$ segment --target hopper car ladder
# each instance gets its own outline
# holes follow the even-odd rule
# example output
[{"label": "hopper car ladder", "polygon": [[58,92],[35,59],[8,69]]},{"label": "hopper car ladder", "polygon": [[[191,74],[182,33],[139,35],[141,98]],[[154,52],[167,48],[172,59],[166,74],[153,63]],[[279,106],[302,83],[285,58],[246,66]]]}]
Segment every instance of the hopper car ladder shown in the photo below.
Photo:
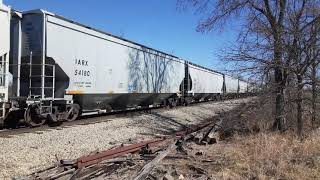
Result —
[{"label": "hopper car ladder", "polygon": [[[55,98],[55,63],[50,64],[46,63],[46,59],[42,57],[41,63],[38,63],[39,59],[34,60],[32,52],[30,52],[29,63],[27,63],[29,69],[29,73],[28,77],[29,83],[28,96],[26,102],[27,107],[24,113],[24,118],[25,122],[31,126],[36,126],[40,125],[44,123],[48,120],[54,122],[61,120],[65,120],[70,121],[74,120],[78,117],[80,106],[75,104],[70,104],[63,98]],[[57,107],[62,107],[62,110]],[[27,76],[27,74],[24,75]]]},{"label": "hopper car ladder", "polygon": [[[22,91],[23,98],[26,98],[22,106],[25,112],[24,115],[24,119],[29,125],[34,126],[40,125],[45,122],[46,116],[53,114],[53,104],[55,93],[55,64],[34,63],[33,58],[33,54],[34,53],[30,52],[29,62],[23,63],[19,60],[17,64],[10,64],[10,66],[13,66],[12,71],[15,67],[18,75],[16,76],[9,77],[9,62],[8,57],[4,56],[0,57],[0,106],[0,125],[9,113],[8,112],[12,111],[19,110],[20,106],[16,108],[15,106],[10,108],[9,99],[9,89],[14,90],[11,81],[15,80],[16,89],[16,95],[11,97],[14,102],[15,98],[20,99]],[[25,84],[28,89],[20,89],[21,81]],[[24,109],[24,105],[26,105],[27,109]],[[5,111],[10,110],[7,112]]]},{"label": "hopper car ladder", "polygon": [[[29,93],[27,101],[30,103],[38,103],[41,115],[50,114],[52,113],[52,102],[54,101],[55,91],[55,65],[53,64],[44,64],[46,63],[35,64],[33,63],[33,59],[32,52],[30,53],[29,70]],[[42,74],[37,74],[37,72],[39,72]]]},{"label": "hopper car ladder", "polygon": [[[11,66],[17,66],[17,76],[15,77],[16,83],[16,91],[18,101],[20,101],[20,96],[22,99],[22,105],[17,108],[19,111],[19,107],[23,107],[24,113],[24,120],[28,125],[33,126],[37,126],[45,123],[48,118],[53,121],[57,121],[57,113],[55,103],[57,102],[61,103],[64,98],[55,98],[55,63],[47,64],[43,57],[41,60],[39,57],[35,56],[30,51],[29,58],[29,62],[20,63],[21,61],[16,64],[11,64]],[[24,89],[20,89],[20,85],[26,88]],[[27,59],[24,60],[28,61]]]}]

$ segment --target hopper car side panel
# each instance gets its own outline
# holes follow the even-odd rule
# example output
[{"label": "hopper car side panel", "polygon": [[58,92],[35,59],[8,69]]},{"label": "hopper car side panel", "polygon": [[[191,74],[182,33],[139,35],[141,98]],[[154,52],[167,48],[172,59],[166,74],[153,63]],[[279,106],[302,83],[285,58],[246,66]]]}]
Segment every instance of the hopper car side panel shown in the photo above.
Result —
[{"label": "hopper car side panel", "polygon": [[[96,105],[103,106],[110,105],[114,108],[126,108],[120,106],[148,105],[153,103],[154,101],[159,103],[169,97],[174,95],[179,92],[179,87],[184,77],[184,62],[178,59],[159,52],[118,39],[107,35],[52,16],[48,15],[46,27],[46,36],[47,40],[46,49],[47,57],[52,58],[61,71],[56,78],[57,84],[63,84],[66,89],[66,93],[76,96],[82,105],[92,109]],[[62,95],[63,88],[56,93]]]},{"label": "hopper car side panel", "polygon": [[0,3],[0,20],[1,24],[0,31],[0,57],[9,52],[10,46],[10,10],[9,8],[5,6]]},{"label": "hopper car side panel", "polygon": [[232,77],[227,75],[225,75],[226,92],[228,94],[233,94],[238,93],[238,88],[239,86],[238,79]]},{"label": "hopper car side panel", "polygon": [[191,77],[192,83],[192,88],[191,92],[195,94],[194,95],[196,99],[207,98],[211,98],[215,95],[220,94],[222,94],[223,80],[223,75],[195,66],[191,64],[189,64],[189,72]]},{"label": "hopper car side panel", "polygon": [[240,80],[239,81],[239,93],[247,93],[248,89],[248,83],[244,81]]}]

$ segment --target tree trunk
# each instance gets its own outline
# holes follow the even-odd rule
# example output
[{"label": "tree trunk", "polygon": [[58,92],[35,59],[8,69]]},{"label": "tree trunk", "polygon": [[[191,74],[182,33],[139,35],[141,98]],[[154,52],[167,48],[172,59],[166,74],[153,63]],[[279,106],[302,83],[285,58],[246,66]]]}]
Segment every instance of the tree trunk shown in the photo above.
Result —
[{"label": "tree trunk", "polygon": [[273,125],[273,129],[275,130],[284,131],[285,129],[284,112],[284,90],[282,86],[278,83],[275,84],[279,84],[277,88],[276,89],[276,106],[275,104],[276,109],[275,113],[276,115],[275,120]]},{"label": "tree trunk", "polygon": [[276,100],[275,109],[276,107],[275,114],[275,120],[273,124],[273,128],[274,130],[278,130],[282,132],[285,131],[285,127],[284,108],[284,82],[282,69],[283,69],[281,65],[282,58],[282,54],[281,45],[279,44],[280,40],[280,38],[278,37],[276,38],[275,39],[274,59],[276,66],[274,71],[275,77],[275,81],[276,89],[275,94],[276,92]]},{"label": "tree trunk", "polygon": [[303,127],[302,112],[303,114],[302,105],[303,99],[302,101],[303,92],[302,77],[299,73],[297,76],[298,85],[297,94],[297,102],[296,100],[297,104],[297,133],[300,138],[302,138],[303,134],[302,133]]},{"label": "tree trunk", "polygon": [[317,76],[317,65],[314,63],[312,66],[312,101],[311,99],[312,106],[312,110],[311,117],[312,125],[313,129],[315,127],[316,117],[316,105],[317,93],[316,88],[317,90],[317,82],[316,84]]}]

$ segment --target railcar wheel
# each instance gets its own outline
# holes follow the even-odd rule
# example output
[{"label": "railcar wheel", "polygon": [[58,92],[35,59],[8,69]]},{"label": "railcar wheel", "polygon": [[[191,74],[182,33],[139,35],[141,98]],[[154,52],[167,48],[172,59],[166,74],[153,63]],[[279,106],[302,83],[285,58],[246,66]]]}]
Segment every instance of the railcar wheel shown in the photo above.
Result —
[{"label": "railcar wheel", "polygon": [[31,127],[34,127],[42,125],[46,122],[46,118],[40,115],[40,107],[37,105],[29,105],[24,114],[24,119],[27,124]]},{"label": "railcar wheel", "polygon": [[170,103],[170,108],[176,107],[178,102],[177,101],[176,99],[172,99]]},{"label": "railcar wheel", "polygon": [[68,107],[67,108],[67,115],[66,120],[70,122],[71,121],[77,120],[75,119],[79,116],[80,112],[80,106],[77,104],[73,104]]}]

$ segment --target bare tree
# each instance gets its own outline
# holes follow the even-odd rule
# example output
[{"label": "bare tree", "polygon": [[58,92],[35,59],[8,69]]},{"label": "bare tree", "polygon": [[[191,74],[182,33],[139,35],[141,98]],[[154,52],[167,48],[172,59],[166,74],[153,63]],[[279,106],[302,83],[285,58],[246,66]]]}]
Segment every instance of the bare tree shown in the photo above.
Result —
[{"label": "bare tree", "polygon": [[[310,51],[310,55],[313,59],[313,61],[311,67],[310,66],[311,72],[311,77],[310,75],[312,90],[312,96],[311,103],[312,109],[311,116],[312,126],[314,127],[316,121],[316,117],[317,111],[316,113],[317,88],[318,81],[317,74],[318,70],[320,61],[320,41],[319,43],[320,35],[320,22],[318,21],[313,21],[315,22],[311,27],[311,39],[312,41]],[[317,10],[315,7],[313,10],[312,15],[314,18],[317,14],[319,17],[320,12],[320,8],[318,6]]]},{"label": "bare tree", "polygon": [[[292,2],[293,6],[288,6],[288,19],[286,22],[286,34],[287,46],[286,51],[288,58],[291,62],[290,66],[286,67],[290,73],[293,73],[296,77],[296,97],[295,101],[297,106],[297,130],[299,137],[302,137],[303,123],[303,110],[304,88],[308,81],[306,78],[307,74],[307,70],[314,65],[317,61],[319,54],[319,46],[317,46],[317,42],[319,42],[317,35],[320,29],[315,29],[317,22],[318,24],[317,18],[319,14],[314,13],[319,10],[319,5],[317,1],[312,1],[302,0],[304,1]],[[313,14],[310,17],[310,11]]]},{"label": "bare tree", "polygon": [[318,56],[318,60],[313,63],[311,67],[311,75],[310,80],[311,78],[312,94],[311,105],[312,109],[311,114],[311,119],[313,128],[315,127],[317,116],[317,102],[316,104],[317,98],[317,88],[319,80],[318,81],[317,74],[319,63],[319,58]]},{"label": "bare tree", "polygon": [[[258,51],[253,52],[254,49],[240,49],[240,55],[248,61],[249,60],[255,63],[260,62],[263,64],[262,69],[268,72],[271,71],[274,73],[275,97],[275,119],[273,127],[281,131],[285,131],[284,108],[284,92],[287,74],[286,70],[284,67],[285,61],[283,60],[284,46],[283,40],[284,32],[284,21],[288,4],[286,0],[270,1],[272,0],[227,0],[229,1],[221,0],[216,1],[210,0],[178,0],[178,5],[183,7],[190,6],[195,7],[197,12],[207,14],[205,20],[199,23],[198,30],[202,32],[208,32],[227,23],[227,21],[237,17],[241,17],[245,18],[245,26],[247,30],[242,37],[244,42],[252,48],[253,45],[257,47]],[[267,52],[265,57],[261,60],[261,56],[254,56],[259,52],[263,52]],[[259,40],[253,43],[252,38],[253,33],[259,36]],[[268,57],[271,51],[273,57]],[[244,50],[249,51],[249,53],[244,51]]]},{"label": "bare tree", "polygon": [[286,67],[289,71],[294,73],[296,77],[297,81],[297,87],[296,85],[297,93],[296,97],[297,111],[297,128],[298,134],[301,138],[302,132],[302,124],[303,126],[302,117],[303,90],[304,85],[303,82],[304,75],[308,68],[310,64],[310,59],[305,57],[304,49],[306,45],[305,40],[305,35],[301,27],[305,17],[303,16],[306,8],[306,4],[307,0],[303,0],[299,5],[295,5],[290,8],[288,6],[288,19],[286,28],[287,32],[287,35],[285,39],[287,39],[287,49],[288,58],[291,62],[290,66]]}]

